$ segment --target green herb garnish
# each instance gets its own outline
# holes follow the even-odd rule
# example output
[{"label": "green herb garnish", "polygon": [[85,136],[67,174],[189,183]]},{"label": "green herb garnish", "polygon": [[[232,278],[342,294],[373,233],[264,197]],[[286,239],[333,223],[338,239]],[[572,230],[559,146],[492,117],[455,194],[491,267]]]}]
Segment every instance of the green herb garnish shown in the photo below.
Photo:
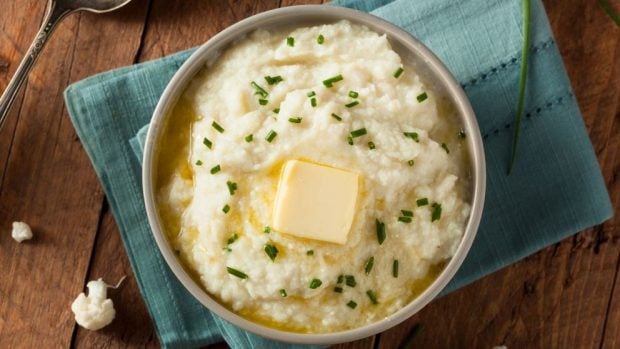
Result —
[{"label": "green herb garnish", "polygon": [[361,137],[362,136],[367,134],[367,132],[366,128],[362,128],[350,132],[350,136],[353,138]]},{"label": "green herb garnish", "polygon": [[370,141],[369,143],[368,141],[368,146],[370,150],[374,150],[376,147],[374,143],[375,142]]},{"label": "green herb garnish", "polygon": [[368,275],[371,271],[373,267],[374,263],[374,256],[373,256],[369,258],[365,265],[364,271],[365,269],[365,274]]},{"label": "green herb garnish", "polygon": [[227,267],[227,269],[228,273],[237,277],[241,279],[248,279],[248,275],[238,270],[231,267]]},{"label": "green herb garnish", "polygon": [[399,78],[402,74],[404,71],[403,67],[399,67],[393,74],[394,78]]},{"label": "green herb garnish", "polygon": [[283,81],[283,79],[282,77],[278,75],[279,76],[265,76],[264,78],[269,85],[273,85],[278,84],[278,83]]},{"label": "green herb garnish", "polygon": [[214,174],[218,173],[221,169],[220,165],[219,164],[210,169],[210,173],[213,174]]},{"label": "green herb garnish", "polygon": [[355,287],[357,284],[354,276],[352,275],[345,275],[345,284],[350,287]]},{"label": "green herb garnish", "polygon": [[231,237],[227,239],[226,245],[224,248],[224,250],[231,251],[230,245],[234,243],[238,238],[238,234],[236,233],[234,233]]},{"label": "green herb garnish", "polygon": [[424,101],[428,98],[428,96],[426,92],[422,92],[421,94],[416,97],[417,101],[420,103]]},{"label": "green herb garnish", "polygon": [[338,115],[334,113],[332,113],[331,116],[338,121],[342,121],[342,118]]},{"label": "green herb garnish", "polygon": [[288,46],[293,47],[294,47],[295,41],[293,37],[287,37],[286,41]]},{"label": "green herb garnish", "polygon": [[218,132],[223,133],[225,131],[223,127],[219,125],[216,121],[213,121],[212,123],[212,127],[218,131]]},{"label": "green herb garnish", "polygon": [[275,261],[279,251],[278,250],[276,246],[272,244],[266,244],[264,248],[265,253],[267,254],[272,261],[272,262]]},{"label": "green herb garnish", "polygon": [[412,217],[406,216],[402,216],[398,218],[399,223],[400,222],[407,223],[411,223],[412,221]]},{"label": "green herb garnish", "polygon": [[324,43],[324,37],[321,33],[317,38],[317,42],[320,46],[321,45]]},{"label": "green herb garnish", "polygon": [[334,292],[339,293],[343,293],[343,288],[338,286],[334,287]]},{"label": "green herb garnish", "polygon": [[359,94],[358,92],[351,90],[350,92],[349,90],[348,96],[352,98],[358,98]]},{"label": "green herb garnish", "polygon": [[413,212],[409,210],[401,210],[402,215],[406,217],[413,217]]},{"label": "green herb garnish", "polygon": [[272,111],[277,114],[280,112],[280,108],[274,108]]},{"label": "green herb garnish", "polygon": [[352,102],[345,105],[345,107],[350,108],[351,108],[359,104],[359,101],[356,100]]},{"label": "green herb garnish", "polygon": [[204,137],[203,139],[203,143],[207,148],[212,149],[212,143],[208,138]]},{"label": "green herb garnish", "polygon": [[346,304],[349,308],[354,309],[355,309],[357,305],[357,303],[352,300],[351,300]]},{"label": "green herb garnish", "polygon": [[398,260],[394,260],[393,262],[392,269],[392,275],[394,278],[398,278],[399,272],[399,262]]},{"label": "green herb garnish", "polygon": [[353,145],[354,144],[353,141],[353,137],[350,135],[348,135],[347,138],[347,142],[349,145]]},{"label": "green herb garnish", "polygon": [[230,195],[234,195],[234,194],[237,189],[237,183],[231,181],[227,181],[227,185]]},{"label": "green herb garnish", "polygon": [[403,132],[404,136],[413,140],[418,143],[419,143],[419,137],[418,133],[414,132]]},{"label": "green herb garnish", "polygon": [[377,305],[379,302],[377,300],[375,293],[371,290],[367,290],[366,294],[372,303],[372,304]]},{"label": "green herb garnish", "polygon": [[313,256],[314,254],[314,250],[308,250],[306,253],[307,256]]},{"label": "green herb garnish", "polygon": [[307,93],[307,97],[312,97],[316,96],[316,95],[315,91],[311,91]]},{"label": "green herb garnish", "polygon": [[222,211],[226,214],[230,211],[230,207],[227,203],[222,209]]},{"label": "green herb garnish", "polygon": [[280,289],[279,294],[280,292],[281,297],[287,297],[287,293],[285,289]]},{"label": "green herb garnish", "polygon": [[254,81],[253,80],[250,84],[255,90],[255,95],[258,95],[262,97],[262,98],[266,98],[269,94],[264,88],[259,85]]},{"label": "green herb garnish", "polygon": [[266,141],[270,143],[276,138],[277,134],[278,133],[273,130],[271,130],[267,135],[265,138]]},{"label": "green herb garnish", "polygon": [[410,167],[414,166],[415,162],[414,160],[410,160],[407,162]]},{"label": "green herb garnish", "polygon": [[418,207],[419,207],[423,206],[428,205],[429,201],[428,202],[428,198],[421,198],[417,200],[416,199],[416,203]]},{"label": "green herb garnish", "polygon": [[329,88],[332,87],[333,87],[333,83],[344,80],[343,79],[343,76],[339,74],[333,77],[327,79],[323,81],[324,86]]},{"label": "green herb garnish", "polygon": [[527,76],[527,70],[530,46],[530,0],[523,0],[522,3],[523,41],[522,45],[520,73],[519,87],[517,103],[517,110],[514,123],[515,124],[512,142],[511,152],[511,156],[508,168],[508,175],[510,174],[515,163],[518,143],[520,134],[521,123],[523,111]]},{"label": "green herb garnish", "polygon": [[446,152],[448,155],[450,152],[450,151],[446,143],[442,143],[441,146]]},{"label": "green herb garnish", "polygon": [[386,233],[385,224],[377,219],[376,220],[376,231],[378,242],[380,245],[385,241],[386,237]]},{"label": "green herb garnish", "polygon": [[263,106],[268,104],[268,100],[266,99],[259,99],[258,102],[260,105],[264,105]]},{"label": "green herb garnish", "polygon": [[339,284],[343,283],[344,279],[344,275],[340,274],[342,275],[339,275],[337,279],[337,283]]},{"label": "green herb garnish", "polygon": [[253,141],[253,134],[250,134],[248,135],[244,138],[246,142],[250,143],[251,142]]},{"label": "green herb garnish", "polygon": [[310,99],[310,103],[312,107],[316,107],[317,106],[317,102],[316,97],[315,99],[314,97]]},{"label": "green herb garnish", "polygon": [[271,232],[271,228],[269,226],[265,226],[263,232],[263,233],[268,234]]},{"label": "green herb garnish", "polygon": [[441,217],[442,209],[441,204],[435,203],[432,204],[431,222],[433,222],[440,219]]},{"label": "green herb garnish", "polygon": [[322,281],[318,279],[315,278],[314,280],[313,278],[309,285],[310,290],[311,289],[315,289],[321,286],[322,285]]},{"label": "green herb garnish", "polygon": [[288,121],[292,123],[297,123],[297,124],[301,123],[302,119],[301,117],[291,117],[293,118],[289,118]]},{"label": "green herb garnish", "polygon": [[195,164],[198,166],[202,166],[203,162],[201,160],[197,160]]}]

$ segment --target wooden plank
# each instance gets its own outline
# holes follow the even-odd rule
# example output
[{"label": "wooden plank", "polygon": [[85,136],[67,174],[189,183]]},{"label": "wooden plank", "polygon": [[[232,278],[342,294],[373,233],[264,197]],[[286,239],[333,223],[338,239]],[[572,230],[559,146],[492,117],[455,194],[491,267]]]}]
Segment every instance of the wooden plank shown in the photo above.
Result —
[{"label": "wooden plank", "polygon": [[[76,49],[76,34],[80,25],[90,25],[89,15],[76,14],[69,17],[57,28],[30,77],[11,144],[3,143],[2,153],[9,153],[0,190],[0,224],[3,228],[0,237],[0,265],[5,267],[0,277],[0,347],[35,347],[44,343],[46,347],[69,347],[75,323],[69,306],[74,297],[82,291],[99,219],[103,194],[88,160],[64,111],[62,92],[69,81],[123,63],[122,56],[113,56],[118,52],[111,48],[104,55],[95,51],[85,52]],[[18,5],[14,2],[1,2],[0,14],[14,17],[14,28],[30,33],[37,29],[38,22],[26,20],[43,11],[46,2],[34,1],[22,2]],[[19,245],[10,239],[10,225],[13,220],[23,220],[31,224],[35,233],[34,240]],[[116,39],[131,42],[128,36],[136,26],[128,22],[120,32],[117,24],[108,26]],[[137,49],[142,23],[138,22],[136,45]],[[97,31],[95,37],[105,37],[105,31]],[[74,62],[80,67],[75,70],[70,69]],[[11,56],[11,64],[17,64],[17,59]],[[90,49],[98,46],[94,41]]]}]

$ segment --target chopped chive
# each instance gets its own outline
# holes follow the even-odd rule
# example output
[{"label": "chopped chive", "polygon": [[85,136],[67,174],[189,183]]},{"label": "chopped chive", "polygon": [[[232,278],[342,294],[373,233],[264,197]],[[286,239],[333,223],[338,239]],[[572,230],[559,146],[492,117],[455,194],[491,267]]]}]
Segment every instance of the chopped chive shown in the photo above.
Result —
[{"label": "chopped chive", "polygon": [[358,98],[359,94],[358,92],[351,90],[350,92],[349,90],[348,96],[352,98]]},{"label": "chopped chive", "polygon": [[418,102],[420,103],[426,100],[428,97],[426,92],[424,92],[422,93],[416,97]]},{"label": "chopped chive", "polygon": [[406,216],[402,216],[398,218],[398,221],[404,223],[411,223],[412,221],[412,217]]},{"label": "chopped chive", "polygon": [[265,226],[263,232],[263,233],[268,234],[271,232],[271,228],[269,226]]},{"label": "chopped chive", "polygon": [[402,74],[404,71],[403,67],[399,67],[393,74],[394,78],[399,78]]},{"label": "chopped chive", "polygon": [[248,275],[236,269],[229,267],[227,267],[227,269],[228,273],[237,277],[241,279],[248,279]]},{"label": "chopped chive", "polygon": [[280,292],[281,297],[287,297],[287,293],[285,289],[280,289],[279,294]]},{"label": "chopped chive", "polygon": [[316,95],[315,91],[311,91],[307,93],[307,97],[312,97],[316,96]]},{"label": "chopped chive", "polygon": [[310,290],[311,289],[315,289],[321,286],[322,285],[322,281],[318,279],[315,278],[314,280],[313,278],[309,285]]},{"label": "chopped chive", "polygon": [[374,256],[373,256],[369,258],[365,265],[365,274],[368,275],[371,271],[373,267],[374,263]]},{"label": "chopped chive", "polygon": [[277,134],[278,133],[273,130],[271,130],[267,135],[265,138],[266,141],[270,143],[276,138]]},{"label": "chopped chive", "polygon": [[264,248],[265,253],[266,253],[273,263],[275,260],[279,252],[276,246],[272,244],[266,244]]},{"label": "chopped chive", "polygon": [[349,145],[353,145],[353,138],[350,134],[348,137],[347,135],[347,142]]},{"label": "chopped chive", "polygon": [[345,284],[350,287],[355,287],[357,284],[354,276],[352,275],[345,275]]},{"label": "chopped chive", "polygon": [[230,211],[230,207],[227,203],[222,209],[222,211],[226,214]]},{"label": "chopped chive", "polygon": [[351,300],[346,304],[349,308],[354,309],[355,309],[357,305],[357,303],[352,300]]},{"label": "chopped chive", "polygon": [[210,173],[213,174],[214,174],[218,173],[221,169],[220,165],[219,164],[210,169]]},{"label": "chopped chive", "polygon": [[392,269],[392,275],[394,278],[398,278],[399,270],[399,261],[395,259],[393,262]]},{"label": "chopped chive", "polygon": [[269,95],[268,92],[254,81],[253,80],[250,84],[255,90],[255,95],[258,95],[262,97],[262,98],[266,98]]},{"label": "chopped chive", "polygon": [[265,76],[264,78],[269,85],[273,85],[283,81],[283,79],[282,77],[278,75],[279,76]]},{"label": "chopped chive", "polygon": [[301,123],[302,119],[301,117],[295,117],[293,118],[294,117],[288,119],[288,121],[292,123],[297,123],[297,124]]},{"label": "chopped chive", "polygon": [[234,243],[238,238],[238,234],[236,233],[234,233],[231,237],[227,239],[226,245],[230,245]]},{"label": "chopped chive", "polygon": [[368,146],[370,150],[374,150],[376,147],[374,143],[375,142],[370,141],[369,143],[368,141]]},{"label": "chopped chive", "polygon": [[320,46],[321,45],[324,43],[324,37],[321,33],[317,38],[317,42]]},{"label": "chopped chive", "polygon": [[413,212],[409,210],[401,210],[402,215],[406,217],[413,217]]},{"label": "chopped chive", "polygon": [[219,125],[216,121],[213,121],[212,123],[212,127],[218,131],[218,132],[223,133],[225,131],[223,127]]},{"label": "chopped chive", "polygon": [[377,300],[375,293],[371,290],[367,290],[366,294],[372,303],[372,304],[377,305],[379,302]]},{"label": "chopped chive", "polygon": [[458,138],[460,139],[464,139],[466,138],[466,134],[464,129],[460,129],[458,133]]},{"label": "chopped chive", "polygon": [[414,132],[403,132],[404,136],[413,140],[418,143],[419,143],[419,137],[418,133]]},{"label": "chopped chive", "polygon": [[314,254],[314,250],[308,250],[306,253],[307,256],[313,256]]},{"label": "chopped chive", "polygon": [[410,160],[407,162],[410,167],[414,166],[415,162],[414,160]]},{"label": "chopped chive", "polygon": [[287,37],[286,41],[288,46],[293,47],[294,47],[295,41],[293,37]]},{"label": "chopped chive", "polygon": [[331,116],[338,121],[342,121],[342,118],[338,115],[334,113],[332,113]]},{"label": "chopped chive", "polygon": [[227,181],[227,185],[230,195],[234,195],[234,194],[237,189],[237,183],[231,181]]},{"label": "chopped chive", "polygon": [[441,204],[435,203],[432,204],[431,222],[433,222],[440,219],[441,217],[442,209]]},{"label": "chopped chive", "polygon": [[208,138],[204,137],[203,139],[203,143],[207,148],[212,149],[212,143]]},{"label": "chopped chive", "polygon": [[268,100],[266,99],[259,99],[258,102],[260,105],[264,105],[263,106],[268,104]]},{"label": "chopped chive", "polygon": [[416,203],[418,207],[419,207],[423,206],[428,205],[429,201],[428,202],[428,198],[421,198],[417,200],[416,199]]},{"label": "chopped chive", "polygon": [[450,152],[450,151],[446,143],[442,143],[441,146],[446,152],[448,155]]},{"label": "chopped chive", "polygon": [[343,283],[344,279],[344,274],[343,276],[342,274],[338,276],[337,280],[337,284],[339,284]]},{"label": "chopped chive", "polygon": [[343,288],[338,286],[334,287],[334,292],[339,293],[343,293]]},{"label": "chopped chive", "polygon": [[362,128],[350,132],[351,137],[354,138],[360,137],[367,134],[367,132],[366,128]]},{"label": "chopped chive", "polygon": [[248,135],[244,138],[246,142],[250,143],[251,142],[253,141],[253,134],[250,134]]},{"label": "chopped chive", "polygon": [[376,231],[378,242],[380,245],[385,241],[386,237],[386,233],[385,224],[377,219],[376,220]]},{"label": "chopped chive", "polygon": [[345,105],[345,107],[350,108],[351,108],[359,104],[359,101],[356,100],[352,102]]},{"label": "chopped chive", "polygon": [[280,108],[274,108],[272,111],[277,114],[280,112]]},{"label": "chopped chive", "polygon": [[198,166],[202,166],[203,162],[201,160],[197,160],[195,164]]},{"label": "chopped chive", "polygon": [[329,88],[332,87],[333,87],[333,83],[340,81],[344,80],[343,79],[342,74],[341,76],[340,74],[333,77],[327,79],[323,81],[324,86]]},{"label": "chopped chive", "polygon": [[317,102],[316,97],[315,99],[314,97],[310,99],[310,103],[312,107],[316,107],[317,106]]}]

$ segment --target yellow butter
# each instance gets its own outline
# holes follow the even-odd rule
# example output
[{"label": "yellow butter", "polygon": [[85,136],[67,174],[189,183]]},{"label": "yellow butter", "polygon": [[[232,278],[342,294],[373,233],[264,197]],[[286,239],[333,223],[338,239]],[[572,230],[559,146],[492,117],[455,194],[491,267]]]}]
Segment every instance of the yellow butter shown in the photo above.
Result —
[{"label": "yellow butter", "polygon": [[272,227],[278,231],[299,237],[341,244],[345,244],[354,218],[359,186],[359,175],[353,172],[298,160],[289,160],[284,166],[279,182],[274,206]]}]

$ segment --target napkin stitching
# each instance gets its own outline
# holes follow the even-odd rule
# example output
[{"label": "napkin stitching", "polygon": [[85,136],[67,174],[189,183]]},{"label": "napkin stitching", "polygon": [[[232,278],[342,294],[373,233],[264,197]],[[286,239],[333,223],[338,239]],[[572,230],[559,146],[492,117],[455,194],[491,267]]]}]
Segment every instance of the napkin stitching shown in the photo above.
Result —
[{"label": "napkin stitching", "polygon": [[[570,90],[564,94],[550,98],[547,102],[537,106],[537,107],[530,109],[525,115],[527,121],[531,120],[531,117],[540,115],[544,112],[548,111],[559,105],[564,104],[565,99],[573,99],[574,95]],[[503,131],[507,130],[511,128],[514,122],[508,122],[510,123],[505,123],[503,127],[497,127],[491,131],[483,132],[482,136],[485,141],[490,134],[496,135]]]},{"label": "napkin stitching", "polygon": [[[507,69],[515,65],[522,60],[521,59],[520,56],[514,56],[508,60],[490,68],[485,72],[483,72],[472,78],[467,82],[460,85],[465,90],[471,87],[482,83],[487,81],[491,77],[497,74],[502,71]],[[555,42],[552,37],[551,37],[537,45],[532,47],[531,50],[532,55],[543,51],[555,44]]]}]

